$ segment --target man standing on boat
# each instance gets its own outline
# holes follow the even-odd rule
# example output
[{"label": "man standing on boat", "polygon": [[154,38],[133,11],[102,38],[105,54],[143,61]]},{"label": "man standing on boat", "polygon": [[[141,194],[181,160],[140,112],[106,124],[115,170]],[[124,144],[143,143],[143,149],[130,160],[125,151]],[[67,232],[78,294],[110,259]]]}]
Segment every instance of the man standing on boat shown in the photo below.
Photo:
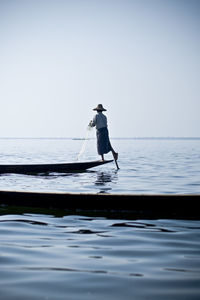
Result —
[{"label": "man standing on boat", "polygon": [[96,127],[97,143],[97,150],[99,155],[101,155],[103,162],[104,160],[104,154],[105,154],[111,151],[113,155],[115,162],[117,161],[118,157],[118,153],[116,153],[112,147],[110,142],[108,130],[107,125],[107,118],[103,113],[103,111],[106,111],[102,104],[98,104],[98,106],[92,110],[97,111],[97,113],[94,117],[92,121],[90,121],[89,126],[94,127]]}]

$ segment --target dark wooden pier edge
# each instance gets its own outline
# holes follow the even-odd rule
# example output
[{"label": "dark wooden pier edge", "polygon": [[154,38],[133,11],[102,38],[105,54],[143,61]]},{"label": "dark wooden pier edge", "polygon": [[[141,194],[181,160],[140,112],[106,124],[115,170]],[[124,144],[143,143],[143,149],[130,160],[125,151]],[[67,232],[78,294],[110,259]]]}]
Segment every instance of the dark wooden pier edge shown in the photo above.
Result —
[{"label": "dark wooden pier edge", "polygon": [[162,218],[185,219],[200,220],[200,211],[199,207],[200,199],[200,194],[195,195],[175,194],[150,195],[126,194],[106,194],[102,193],[96,194],[74,193],[58,193],[36,192],[0,191],[0,207],[3,208],[12,206],[17,207],[49,209],[60,209],[64,210],[68,213],[81,214],[106,215],[110,216],[117,215],[133,218]]}]

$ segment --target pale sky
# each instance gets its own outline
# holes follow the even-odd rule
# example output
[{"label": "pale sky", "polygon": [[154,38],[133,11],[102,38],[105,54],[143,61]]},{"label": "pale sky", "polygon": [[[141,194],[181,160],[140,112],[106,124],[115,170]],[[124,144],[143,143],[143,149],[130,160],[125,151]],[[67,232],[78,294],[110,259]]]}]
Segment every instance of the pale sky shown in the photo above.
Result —
[{"label": "pale sky", "polygon": [[101,102],[107,110],[110,137],[160,137],[176,136],[185,137],[200,136],[200,36],[200,0],[0,0],[0,106],[1,110],[0,127],[0,137],[81,137],[85,135],[87,125],[94,115],[93,108]]}]

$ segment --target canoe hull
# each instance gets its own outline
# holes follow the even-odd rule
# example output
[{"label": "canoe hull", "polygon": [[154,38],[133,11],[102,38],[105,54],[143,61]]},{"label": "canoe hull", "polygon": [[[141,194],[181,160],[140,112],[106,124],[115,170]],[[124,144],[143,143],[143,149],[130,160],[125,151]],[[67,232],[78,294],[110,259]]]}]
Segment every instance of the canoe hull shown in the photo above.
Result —
[{"label": "canoe hull", "polygon": [[113,161],[114,160],[109,160],[105,161],[101,161],[81,162],[72,163],[54,164],[38,164],[10,165],[0,165],[0,174],[6,173],[27,174],[47,173],[51,173],[53,172],[58,173],[62,173],[75,172],[84,171],[88,169],[106,164]]},{"label": "canoe hull", "polygon": [[[63,213],[63,215],[71,214],[78,215],[99,216],[118,219],[120,218],[125,219],[158,219],[162,218],[167,219],[189,219],[200,220],[200,212],[199,208],[200,194],[196,195],[171,194],[161,195],[117,194],[108,194],[100,193],[96,194],[74,193],[62,193],[32,192],[0,191],[0,206],[3,206],[3,210],[8,209],[8,214],[10,209],[13,209],[12,214],[19,213],[19,207],[22,213],[26,212],[35,213],[44,213],[44,209],[59,209],[59,215]],[[53,215],[56,211],[52,212]]]}]

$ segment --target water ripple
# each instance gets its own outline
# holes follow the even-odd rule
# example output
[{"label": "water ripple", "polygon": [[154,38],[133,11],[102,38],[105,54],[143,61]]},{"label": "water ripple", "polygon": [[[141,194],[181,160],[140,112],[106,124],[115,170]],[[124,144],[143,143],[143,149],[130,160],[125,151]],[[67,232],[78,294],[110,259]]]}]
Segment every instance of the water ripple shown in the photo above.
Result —
[{"label": "water ripple", "polygon": [[25,299],[67,299],[105,299],[125,300],[134,299],[154,299],[174,300],[185,299],[195,300],[200,292],[200,221],[170,220],[122,220],[77,216],[71,216],[55,217],[51,215],[23,214],[25,215],[6,215],[0,216],[0,262],[1,266],[0,279],[0,288],[2,299],[6,300]]}]

